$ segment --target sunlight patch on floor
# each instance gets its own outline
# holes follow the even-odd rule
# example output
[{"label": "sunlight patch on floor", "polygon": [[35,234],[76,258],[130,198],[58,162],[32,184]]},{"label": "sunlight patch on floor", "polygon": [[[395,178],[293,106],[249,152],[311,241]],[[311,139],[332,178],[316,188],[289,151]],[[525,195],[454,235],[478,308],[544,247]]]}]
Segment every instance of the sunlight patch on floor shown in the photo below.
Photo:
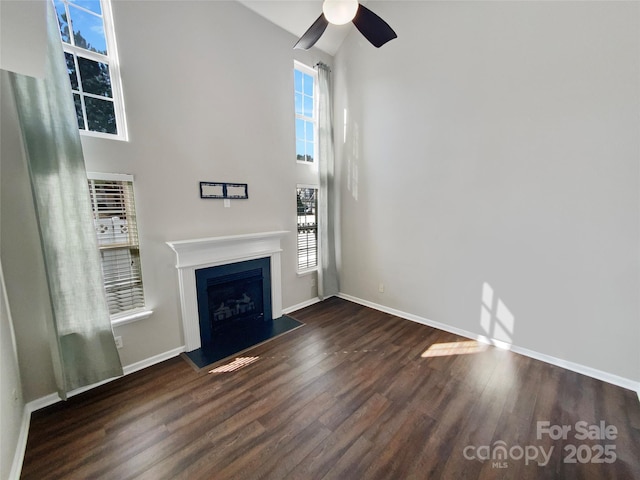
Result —
[{"label": "sunlight patch on floor", "polygon": [[488,345],[480,343],[476,341],[461,341],[459,342],[455,342],[439,343],[431,345],[420,357],[424,358],[457,355],[471,354],[483,352],[488,348]]},{"label": "sunlight patch on floor", "polygon": [[231,372],[236,371],[244,367],[257,361],[260,357],[239,357],[230,363],[216,368],[209,371],[208,374],[217,373],[227,373]]}]

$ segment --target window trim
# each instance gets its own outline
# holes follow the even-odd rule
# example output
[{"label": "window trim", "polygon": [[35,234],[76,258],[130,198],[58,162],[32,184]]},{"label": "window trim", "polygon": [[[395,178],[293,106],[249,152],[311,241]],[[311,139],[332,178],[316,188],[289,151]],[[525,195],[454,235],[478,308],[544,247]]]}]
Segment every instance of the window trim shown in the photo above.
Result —
[{"label": "window trim", "polygon": [[[313,115],[312,120],[314,127],[314,158],[311,162],[303,160],[299,160],[296,152],[295,155],[297,164],[302,164],[312,166],[317,166],[317,160],[319,144],[319,124],[318,109],[319,105],[318,84],[318,74],[317,70],[307,65],[296,60],[294,60],[294,76],[295,74],[295,70],[298,70],[313,77],[314,81],[313,100]],[[309,118],[295,113],[295,102],[294,105],[294,147],[297,142],[295,126],[295,120],[302,119],[308,122]],[[293,91],[295,99],[295,83],[294,85]]]},{"label": "window trim", "polygon": [[[118,134],[99,132],[78,128],[79,133],[85,136],[125,141],[129,139],[127,126],[118,52],[111,5],[111,0],[99,0],[100,3],[108,56],[64,42],[60,36],[63,52],[72,54],[76,60],[76,71],[79,76],[79,71],[76,57],[78,56],[108,65],[109,69],[112,97]],[[101,99],[100,95],[94,95],[87,93],[81,92],[81,100],[84,104],[84,96]],[[74,4],[75,8],[83,8]],[[85,125],[88,125],[85,117]]]},{"label": "window trim", "polygon": [[[144,306],[135,308],[110,315],[110,320],[113,327],[117,327],[149,318],[153,313],[153,309],[149,308],[146,302],[147,297],[146,292],[146,283],[144,279],[144,275],[141,271],[142,279],[142,288],[145,301]],[[87,172],[87,180],[113,181],[130,182],[135,186],[134,176],[130,174],[122,174],[93,172]],[[142,249],[139,234],[138,237],[138,249],[141,253]],[[141,257],[140,262],[143,262]],[[134,197],[135,199],[135,190]]]},{"label": "window trim", "polygon": [[[116,327],[135,322],[149,318],[153,314],[153,310],[146,307],[143,308],[135,309],[110,316],[112,327]],[[144,289],[144,280],[143,282],[143,291]]]}]

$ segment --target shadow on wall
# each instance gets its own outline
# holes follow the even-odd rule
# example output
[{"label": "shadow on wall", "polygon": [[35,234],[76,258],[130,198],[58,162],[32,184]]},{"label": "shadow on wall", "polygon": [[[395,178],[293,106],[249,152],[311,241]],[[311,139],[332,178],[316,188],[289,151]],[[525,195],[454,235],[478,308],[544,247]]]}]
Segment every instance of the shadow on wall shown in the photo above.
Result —
[{"label": "shadow on wall", "polygon": [[503,301],[495,295],[494,289],[485,281],[482,288],[480,321],[480,325],[490,343],[500,348],[509,349],[513,342],[515,323],[515,317]]},{"label": "shadow on wall", "polygon": [[[347,176],[347,189],[350,191],[353,198],[358,202],[358,189],[359,183],[358,179],[359,173],[360,130],[358,122],[353,122],[352,127],[352,131],[348,136],[349,124],[347,107],[343,112],[343,142],[345,149]],[[349,139],[350,145],[346,145]]]}]

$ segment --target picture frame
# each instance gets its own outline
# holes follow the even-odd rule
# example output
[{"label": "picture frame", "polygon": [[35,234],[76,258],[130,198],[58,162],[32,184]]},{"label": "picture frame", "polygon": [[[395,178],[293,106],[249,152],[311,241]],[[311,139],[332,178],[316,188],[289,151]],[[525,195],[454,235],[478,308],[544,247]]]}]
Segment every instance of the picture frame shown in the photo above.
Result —
[{"label": "picture frame", "polygon": [[200,186],[200,198],[205,199],[248,199],[248,184],[244,183],[212,182],[201,181],[199,184]]},{"label": "picture frame", "polygon": [[248,199],[248,185],[241,183],[227,183],[225,193],[227,199]]}]

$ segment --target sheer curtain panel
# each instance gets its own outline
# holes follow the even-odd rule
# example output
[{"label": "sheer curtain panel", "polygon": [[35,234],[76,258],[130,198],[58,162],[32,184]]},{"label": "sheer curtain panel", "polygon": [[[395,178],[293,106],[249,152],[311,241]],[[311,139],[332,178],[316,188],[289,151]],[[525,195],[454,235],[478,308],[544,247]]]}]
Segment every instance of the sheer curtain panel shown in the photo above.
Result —
[{"label": "sheer curtain panel", "polygon": [[339,289],[336,261],[335,224],[335,187],[334,164],[333,119],[330,68],[322,62],[317,65],[318,71],[318,80],[319,102],[318,114],[319,146],[319,177],[320,181],[318,215],[318,230],[320,259],[318,271],[318,296],[322,299],[328,298],[337,294]]},{"label": "sheer curtain panel", "polygon": [[93,225],[85,167],[69,80],[56,19],[51,2],[48,2],[47,33],[48,50],[44,77],[40,79],[12,73],[11,78],[22,131],[53,313],[53,325],[48,325],[51,336],[51,352],[60,396],[64,399],[69,391],[123,374],[122,367],[113,337],[103,284],[96,238]]}]

